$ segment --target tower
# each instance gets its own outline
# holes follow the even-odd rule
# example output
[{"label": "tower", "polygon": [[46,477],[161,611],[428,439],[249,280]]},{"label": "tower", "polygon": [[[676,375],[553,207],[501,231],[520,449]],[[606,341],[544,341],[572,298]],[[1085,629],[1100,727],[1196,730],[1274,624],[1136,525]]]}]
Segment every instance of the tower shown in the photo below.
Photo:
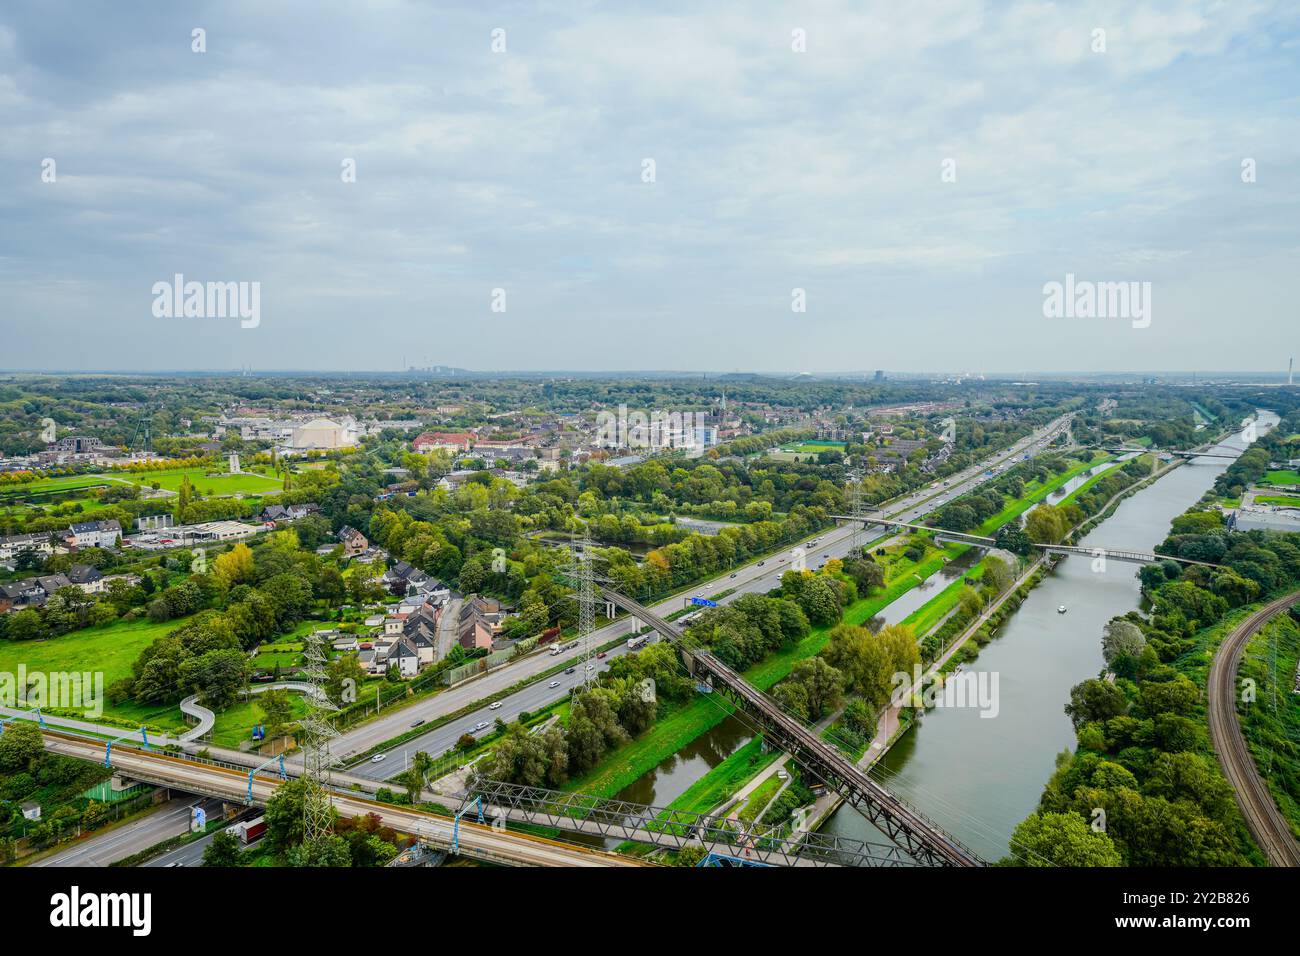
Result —
[{"label": "tower", "polygon": [[862,475],[854,474],[849,476],[847,489],[850,509],[850,514],[853,518],[849,555],[853,557],[859,557],[864,543],[865,527],[865,517],[867,508],[862,496]]},{"label": "tower", "polygon": [[311,634],[304,642],[305,667],[302,675],[314,686],[307,698],[308,710],[301,722],[301,747],[303,755],[304,807],[304,843],[310,843],[330,833],[333,825],[333,811],[331,803],[331,771],[332,759],[329,749],[329,741],[338,734],[328,718],[333,707],[325,692],[325,660],[324,638],[317,634]]},{"label": "tower", "polygon": [[595,651],[593,636],[596,627],[595,622],[597,605],[600,600],[597,594],[597,578],[594,572],[595,556],[593,552],[589,528],[586,528],[581,539],[576,539],[571,543],[570,558],[565,574],[569,584],[574,590],[573,598],[578,602],[578,638],[582,652],[583,669],[581,690],[588,690],[596,684]]}]

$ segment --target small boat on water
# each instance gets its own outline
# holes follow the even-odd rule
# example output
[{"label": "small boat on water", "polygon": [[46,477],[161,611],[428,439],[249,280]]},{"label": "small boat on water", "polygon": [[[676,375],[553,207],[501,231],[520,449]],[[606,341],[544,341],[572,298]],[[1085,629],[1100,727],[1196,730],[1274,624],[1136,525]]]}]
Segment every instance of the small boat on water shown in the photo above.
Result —
[{"label": "small boat on water", "polygon": [[1067,612],[1067,607],[1064,605],[1060,605],[1058,608],[1058,613],[1063,614]]}]

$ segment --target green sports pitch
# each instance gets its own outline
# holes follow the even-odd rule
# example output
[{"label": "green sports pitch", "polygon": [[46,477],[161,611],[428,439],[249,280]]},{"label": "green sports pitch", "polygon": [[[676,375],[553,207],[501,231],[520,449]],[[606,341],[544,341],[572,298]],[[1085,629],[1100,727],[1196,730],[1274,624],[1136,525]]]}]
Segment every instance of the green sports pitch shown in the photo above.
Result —
[{"label": "green sports pitch", "polygon": [[780,451],[798,454],[814,454],[824,451],[843,451],[846,447],[846,443],[841,441],[823,440],[808,441],[788,444],[780,446]]}]

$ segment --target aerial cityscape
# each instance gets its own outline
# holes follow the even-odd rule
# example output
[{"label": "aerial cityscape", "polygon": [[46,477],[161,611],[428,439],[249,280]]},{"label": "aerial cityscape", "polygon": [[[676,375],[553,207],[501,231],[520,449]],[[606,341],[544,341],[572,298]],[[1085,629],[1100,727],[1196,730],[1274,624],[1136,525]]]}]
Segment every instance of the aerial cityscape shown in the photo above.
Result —
[{"label": "aerial cityscape", "polygon": [[902,886],[918,919],[938,892],[1002,913],[1071,895],[1095,928],[1239,929],[1287,921],[1276,873],[1300,865],[1300,390],[1295,381],[1300,122],[1295,111],[1300,12],[1284,4],[935,2],[912,5],[502,5],[181,3],[164,7],[15,3],[0,12],[3,209],[0,257],[0,872],[31,925],[169,937],[183,900],[233,885],[292,908],[336,894],[352,909],[387,879],[506,897],[509,872],[555,870],[825,870],[840,894]]}]

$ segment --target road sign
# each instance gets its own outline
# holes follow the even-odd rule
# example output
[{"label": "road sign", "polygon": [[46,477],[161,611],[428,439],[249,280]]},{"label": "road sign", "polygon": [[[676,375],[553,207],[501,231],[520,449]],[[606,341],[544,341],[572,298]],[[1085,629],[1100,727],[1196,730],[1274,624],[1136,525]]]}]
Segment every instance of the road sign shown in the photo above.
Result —
[{"label": "road sign", "polygon": [[689,602],[693,605],[704,607],[716,607],[718,606],[716,602],[699,597],[692,597]]}]

